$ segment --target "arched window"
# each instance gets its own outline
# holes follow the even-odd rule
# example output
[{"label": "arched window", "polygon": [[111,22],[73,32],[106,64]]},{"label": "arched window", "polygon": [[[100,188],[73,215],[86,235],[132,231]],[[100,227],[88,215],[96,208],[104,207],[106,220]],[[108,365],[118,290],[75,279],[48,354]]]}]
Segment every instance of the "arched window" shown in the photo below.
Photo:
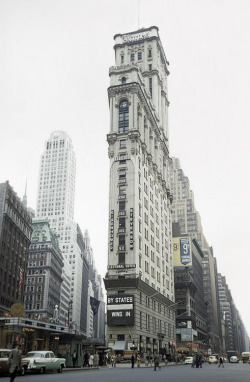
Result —
[{"label": "arched window", "polygon": [[127,100],[122,100],[119,105],[119,133],[124,133],[128,132],[129,124],[129,104]]}]

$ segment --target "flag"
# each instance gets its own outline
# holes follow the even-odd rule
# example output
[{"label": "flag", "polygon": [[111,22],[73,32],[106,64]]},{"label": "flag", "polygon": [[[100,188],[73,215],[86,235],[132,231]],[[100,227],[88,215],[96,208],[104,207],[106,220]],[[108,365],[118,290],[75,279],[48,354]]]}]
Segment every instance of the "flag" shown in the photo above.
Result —
[{"label": "flag", "polygon": [[98,312],[98,308],[99,308],[100,301],[95,298],[90,296],[90,302],[91,308],[93,312],[94,317]]}]

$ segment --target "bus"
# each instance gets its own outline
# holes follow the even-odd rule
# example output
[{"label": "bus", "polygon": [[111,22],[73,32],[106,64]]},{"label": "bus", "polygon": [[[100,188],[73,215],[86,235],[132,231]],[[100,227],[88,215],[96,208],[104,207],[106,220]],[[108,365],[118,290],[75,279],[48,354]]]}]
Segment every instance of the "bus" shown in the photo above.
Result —
[{"label": "bus", "polygon": [[243,363],[245,363],[249,361],[250,359],[250,352],[242,352],[242,355],[241,355]]}]

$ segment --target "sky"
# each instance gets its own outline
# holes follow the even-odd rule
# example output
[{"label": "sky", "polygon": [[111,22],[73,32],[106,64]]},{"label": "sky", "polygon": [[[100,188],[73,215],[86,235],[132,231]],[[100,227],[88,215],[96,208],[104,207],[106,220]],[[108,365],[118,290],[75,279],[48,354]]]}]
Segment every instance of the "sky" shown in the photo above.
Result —
[{"label": "sky", "polygon": [[217,260],[219,272],[225,275],[235,303],[250,335],[250,305],[248,301],[250,258],[249,247],[250,227],[249,223],[250,209],[250,173],[248,165],[250,114],[250,43],[250,0],[240,0],[117,0],[0,0],[0,182],[9,181],[19,197],[23,196],[27,179],[28,206],[35,208],[37,192],[39,165],[45,142],[54,130],[65,130],[72,140],[77,160],[76,182],[75,217],[83,232],[88,229],[98,271],[104,277],[107,267],[109,166],[107,136],[109,129],[109,108],[107,92],[109,85],[109,67],[115,65],[113,36],[118,33],[127,33],[143,27],[158,26],[161,40],[169,63],[170,74],[168,78],[170,155],[180,158],[181,165],[194,193],[196,208],[200,213],[205,236]]}]

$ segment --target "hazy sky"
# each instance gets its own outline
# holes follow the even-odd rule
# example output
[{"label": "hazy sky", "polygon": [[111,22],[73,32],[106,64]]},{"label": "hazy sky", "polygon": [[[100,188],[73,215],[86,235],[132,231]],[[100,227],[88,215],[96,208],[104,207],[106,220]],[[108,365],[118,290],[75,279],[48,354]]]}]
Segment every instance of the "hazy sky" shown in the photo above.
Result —
[{"label": "hazy sky", "polygon": [[250,264],[249,242],[250,238],[249,216],[250,176],[248,155],[250,140],[250,74],[250,0],[140,0],[140,13],[137,0],[0,0],[0,182],[8,181],[21,198],[24,193],[26,177],[28,181],[28,204],[35,209],[40,157],[44,148],[44,143],[53,130],[65,130],[72,139],[77,161],[75,220],[80,224],[82,231],[88,229],[98,270],[104,277],[107,264],[109,163],[106,136],[109,131],[109,109],[107,91],[109,84],[109,67],[115,64],[113,45],[114,34],[135,31],[140,27],[158,26],[162,43],[170,65],[170,75],[168,79],[170,105],[169,110],[170,155],[178,157],[194,192],[196,208],[200,213],[205,236],[209,244],[213,247],[219,270],[226,278],[236,304],[250,334],[249,276]]}]

